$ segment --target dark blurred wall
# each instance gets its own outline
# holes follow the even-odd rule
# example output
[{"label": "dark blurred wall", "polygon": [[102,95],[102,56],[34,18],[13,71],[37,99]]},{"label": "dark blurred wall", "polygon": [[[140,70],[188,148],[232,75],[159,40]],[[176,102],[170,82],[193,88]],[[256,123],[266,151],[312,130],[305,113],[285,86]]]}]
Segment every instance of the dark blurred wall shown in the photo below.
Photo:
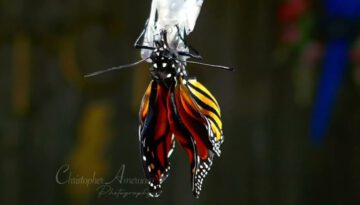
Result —
[{"label": "dark blurred wall", "polygon": [[[125,176],[143,179],[142,167],[139,155],[137,130],[138,126],[137,114],[141,98],[149,80],[148,64],[90,79],[84,79],[83,74],[97,70],[134,61],[139,58],[139,51],[131,47],[141,31],[150,9],[150,1],[131,0],[115,1],[111,0],[65,1],[52,0],[48,1],[0,0],[0,152],[1,156],[0,179],[0,204],[12,205],[19,204],[217,204],[294,205],[313,204],[360,204],[360,107],[360,91],[350,80],[342,87],[325,144],[321,146],[313,146],[308,141],[308,131],[310,107],[297,104],[295,99],[293,70],[287,65],[278,65],[274,59],[274,50],[277,45],[278,26],[276,20],[276,11],[279,1],[260,0],[250,1],[205,1],[195,30],[188,41],[202,53],[205,62],[229,65],[236,68],[234,73],[189,66],[188,71],[209,88],[219,101],[223,115],[225,139],[222,157],[215,160],[213,168],[205,181],[201,198],[195,201],[191,195],[187,160],[179,145],[172,159],[172,169],[169,177],[163,187],[164,191],[159,199],[105,196],[98,198],[97,185],[71,184],[58,184],[55,179],[56,174],[61,166],[68,163],[74,175],[92,177],[94,172],[100,177],[110,180],[122,165],[126,165]],[[146,184],[124,186],[127,190],[137,192],[145,190]]]}]

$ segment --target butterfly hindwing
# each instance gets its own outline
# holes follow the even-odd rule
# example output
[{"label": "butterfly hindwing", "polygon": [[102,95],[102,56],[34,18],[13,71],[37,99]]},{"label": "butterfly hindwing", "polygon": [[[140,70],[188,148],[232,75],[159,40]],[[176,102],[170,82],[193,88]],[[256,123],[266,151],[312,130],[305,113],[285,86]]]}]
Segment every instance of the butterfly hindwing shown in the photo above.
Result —
[{"label": "butterfly hindwing", "polygon": [[186,153],[188,155],[191,173],[192,178],[191,176],[192,187],[193,193],[195,193],[194,180],[195,182],[194,174],[198,165],[198,152],[196,147],[196,143],[192,136],[191,135],[190,131],[186,128],[185,124],[182,122],[180,114],[178,109],[176,97],[175,86],[172,86],[170,92],[168,96],[167,104],[168,110],[168,117],[170,124],[172,130],[175,136],[177,142],[179,143]]}]

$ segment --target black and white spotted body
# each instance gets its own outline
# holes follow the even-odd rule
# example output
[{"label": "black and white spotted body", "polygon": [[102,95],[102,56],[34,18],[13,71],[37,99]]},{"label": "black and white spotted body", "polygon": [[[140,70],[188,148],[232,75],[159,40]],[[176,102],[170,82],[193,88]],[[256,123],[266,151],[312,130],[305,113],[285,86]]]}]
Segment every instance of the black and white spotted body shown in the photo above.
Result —
[{"label": "black and white spotted body", "polygon": [[186,79],[187,74],[185,68],[185,61],[181,60],[181,58],[175,50],[169,47],[166,38],[166,33],[163,33],[161,41],[156,41],[155,44],[156,46],[150,56],[151,63],[152,65],[150,69],[151,74],[153,78],[162,82],[168,87],[173,84],[178,76],[181,76]]}]

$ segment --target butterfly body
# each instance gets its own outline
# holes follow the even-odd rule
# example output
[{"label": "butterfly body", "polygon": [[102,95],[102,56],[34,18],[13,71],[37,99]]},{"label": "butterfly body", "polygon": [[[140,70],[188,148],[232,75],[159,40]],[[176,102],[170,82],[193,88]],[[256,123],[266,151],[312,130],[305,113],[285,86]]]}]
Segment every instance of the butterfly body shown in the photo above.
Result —
[{"label": "butterfly body", "polygon": [[233,69],[225,66],[208,64],[188,60],[193,59],[200,60],[201,56],[195,49],[188,45],[184,39],[194,28],[203,0],[153,0],[151,13],[143,31],[135,43],[135,48],[141,49],[142,60],[131,64],[111,68],[86,75],[87,78],[107,72],[134,66],[146,61],[151,64],[150,70],[151,80],[142,99],[139,114],[139,133],[140,151],[143,167],[149,186],[149,196],[158,197],[161,193],[161,186],[169,174],[170,166],[170,159],[176,143],[180,145],[188,157],[190,168],[192,194],[198,198],[201,191],[203,182],[213,163],[213,159],[221,154],[220,147],[224,140],[223,134],[220,108],[218,102],[208,89],[194,78],[189,77],[185,67],[189,63],[229,70]]},{"label": "butterfly body", "polygon": [[187,154],[189,159],[190,167],[192,190],[195,197],[199,197],[203,181],[210,169],[213,159],[215,155],[220,156],[220,146],[223,141],[222,127],[220,109],[216,100],[210,92],[201,84],[195,79],[189,78],[185,68],[185,61],[182,60],[182,56],[174,49],[167,44],[166,31],[163,31],[161,40],[154,43],[155,45],[150,55],[150,60],[151,66],[150,71],[152,78],[143,98],[140,109],[140,126],[139,131],[140,147],[143,163],[145,173],[149,181],[149,194],[155,197],[160,195],[161,191],[161,185],[167,177],[170,166],[170,157],[175,145],[176,140]]}]

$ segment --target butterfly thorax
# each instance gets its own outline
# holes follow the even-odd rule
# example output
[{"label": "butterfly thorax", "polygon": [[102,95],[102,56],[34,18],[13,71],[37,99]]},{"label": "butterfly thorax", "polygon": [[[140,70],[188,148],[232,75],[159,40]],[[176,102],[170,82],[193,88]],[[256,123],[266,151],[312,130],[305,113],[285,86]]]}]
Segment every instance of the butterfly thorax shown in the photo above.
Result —
[{"label": "butterfly thorax", "polygon": [[164,43],[164,41],[156,42],[156,49],[154,49],[150,57],[152,63],[152,67],[150,69],[151,74],[153,79],[158,81],[165,85],[165,86],[169,87],[175,83],[177,78],[180,76],[186,77],[186,73],[184,63],[179,58],[176,52]]}]

